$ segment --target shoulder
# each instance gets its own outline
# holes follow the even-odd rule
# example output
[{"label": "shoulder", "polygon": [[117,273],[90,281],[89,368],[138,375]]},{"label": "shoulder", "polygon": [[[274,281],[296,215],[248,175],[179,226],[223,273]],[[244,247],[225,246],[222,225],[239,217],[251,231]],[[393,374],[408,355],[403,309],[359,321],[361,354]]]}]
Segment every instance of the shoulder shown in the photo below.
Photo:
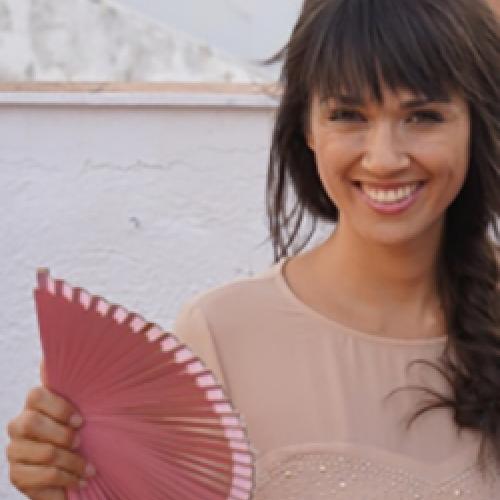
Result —
[{"label": "shoulder", "polygon": [[227,318],[244,312],[248,313],[253,310],[259,309],[276,295],[275,281],[279,264],[275,264],[253,276],[238,278],[224,284],[212,287],[196,294],[189,299],[182,305],[177,318],[176,325],[184,319],[191,318],[192,320],[203,321],[209,326],[215,322],[216,324],[218,318]]},{"label": "shoulder", "polygon": [[185,302],[181,307],[174,322],[173,332],[179,340],[187,345],[195,354],[199,356],[214,373],[223,386],[227,387],[224,371],[224,357],[222,352],[227,344],[227,340],[234,339],[234,334],[243,332],[241,326],[250,324],[270,299],[273,294],[274,280],[278,268],[274,265],[269,269],[251,277],[239,278],[227,283],[213,287],[198,293]]}]

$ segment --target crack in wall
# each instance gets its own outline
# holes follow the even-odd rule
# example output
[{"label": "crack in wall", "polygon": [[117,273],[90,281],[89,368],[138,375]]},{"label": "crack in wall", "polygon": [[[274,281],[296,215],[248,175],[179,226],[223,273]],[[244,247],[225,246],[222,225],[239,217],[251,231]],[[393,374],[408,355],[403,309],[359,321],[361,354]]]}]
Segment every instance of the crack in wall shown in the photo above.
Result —
[{"label": "crack in wall", "polygon": [[123,172],[132,171],[136,170],[157,171],[165,172],[177,167],[185,167],[194,168],[194,166],[182,160],[174,160],[164,163],[149,163],[142,160],[138,160],[131,164],[123,165],[107,162],[98,162],[88,159],[84,162],[83,172],[98,170],[120,171]]}]

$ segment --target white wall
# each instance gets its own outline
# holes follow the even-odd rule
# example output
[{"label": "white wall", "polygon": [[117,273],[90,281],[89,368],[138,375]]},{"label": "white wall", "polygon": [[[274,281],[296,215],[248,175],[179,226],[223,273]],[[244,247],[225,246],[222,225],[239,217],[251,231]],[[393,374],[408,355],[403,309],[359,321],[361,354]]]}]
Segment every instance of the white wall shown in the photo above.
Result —
[{"label": "white wall", "polygon": [[[37,267],[48,267],[54,277],[60,278],[127,307],[169,330],[181,305],[198,291],[267,269],[272,262],[272,249],[267,237],[264,196],[269,144],[276,101],[262,94],[236,92],[232,94],[179,92],[0,92],[0,231],[2,235],[0,250],[0,325],[0,447],[4,450],[7,443],[6,423],[21,411],[28,389],[39,384],[40,343],[32,293]],[[6,460],[0,460],[0,499],[9,500],[22,497],[9,482]]]},{"label": "white wall", "polygon": [[[6,423],[21,410],[28,388],[38,384],[39,342],[32,294],[37,266],[48,266],[54,275],[134,310],[167,329],[171,326],[180,305],[199,290],[265,269],[271,262],[271,246],[258,247],[267,234],[264,213],[264,182],[274,102],[263,96],[136,94],[0,94],[0,197],[2,201],[0,258],[1,262],[0,355],[0,446],[6,447]],[[0,461],[0,499],[11,500],[22,497],[9,483],[6,462]]]}]

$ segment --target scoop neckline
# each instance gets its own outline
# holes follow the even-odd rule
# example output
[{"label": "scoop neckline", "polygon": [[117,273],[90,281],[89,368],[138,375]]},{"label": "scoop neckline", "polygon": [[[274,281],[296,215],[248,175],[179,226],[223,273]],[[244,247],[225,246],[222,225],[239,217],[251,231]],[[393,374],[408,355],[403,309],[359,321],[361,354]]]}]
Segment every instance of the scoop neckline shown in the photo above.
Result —
[{"label": "scoop neckline", "polygon": [[418,339],[409,339],[386,337],[355,329],[324,315],[311,307],[298,298],[288,284],[284,275],[283,270],[285,264],[292,257],[288,256],[283,258],[274,265],[275,275],[275,280],[278,286],[287,298],[297,307],[307,314],[336,329],[369,342],[388,345],[401,346],[440,346],[445,343],[447,339],[447,334],[442,336]]}]

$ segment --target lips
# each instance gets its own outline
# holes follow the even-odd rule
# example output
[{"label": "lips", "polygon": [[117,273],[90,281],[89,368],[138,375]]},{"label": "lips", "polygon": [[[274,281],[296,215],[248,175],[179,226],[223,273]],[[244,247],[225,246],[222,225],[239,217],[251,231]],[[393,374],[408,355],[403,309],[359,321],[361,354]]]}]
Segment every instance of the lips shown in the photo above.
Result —
[{"label": "lips", "polygon": [[[370,189],[358,182],[353,183],[362,200],[375,211],[381,214],[391,215],[399,214],[405,211],[416,202],[425,186],[426,182],[418,181],[413,183],[413,187],[414,187],[409,195],[400,200],[395,201],[386,199],[384,194],[379,196],[379,192],[384,192],[384,190],[379,188],[380,184],[370,184],[370,186],[377,186],[376,190],[372,190],[377,192],[377,196],[385,198],[382,201],[373,199],[366,191],[372,191]],[[412,185],[411,183],[398,183],[399,186],[403,186],[397,189],[403,189]],[[385,192],[393,192],[398,190],[392,187],[397,185],[393,183],[390,185],[392,189],[388,190],[386,188]]]}]

